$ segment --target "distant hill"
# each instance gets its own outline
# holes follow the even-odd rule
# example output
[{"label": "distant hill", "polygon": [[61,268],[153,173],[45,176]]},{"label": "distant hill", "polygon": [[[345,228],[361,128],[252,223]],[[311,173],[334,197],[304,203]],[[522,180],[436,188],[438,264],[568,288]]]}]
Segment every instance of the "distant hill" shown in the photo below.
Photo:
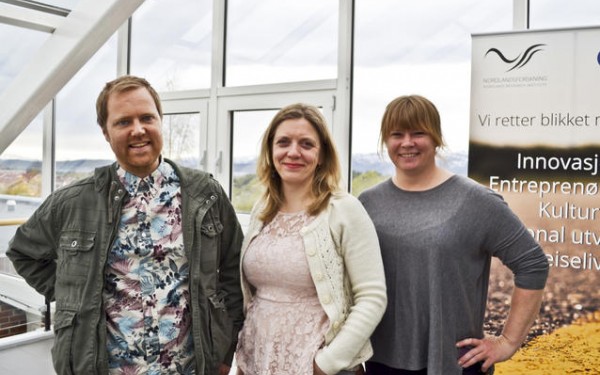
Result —
[{"label": "distant hill", "polygon": [[[369,171],[376,171],[382,175],[391,176],[394,172],[394,167],[388,159],[384,159],[375,153],[369,154],[357,154],[352,157],[352,162],[353,172],[362,173]],[[439,159],[439,164],[445,168],[457,174],[463,175],[467,175],[468,160],[468,156],[466,152],[457,152],[448,154]],[[237,176],[248,174],[254,174],[256,169],[256,159],[234,160],[234,175]]]},{"label": "distant hill", "polygon": [[468,172],[468,162],[469,156],[466,151],[457,152],[451,153],[445,155],[439,159],[439,165],[452,172],[456,174],[467,176]]},{"label": "distant hill", "polygon": [[[375,153],[370,154],[357,154],[352,157],[353,172],[363,173],[369,171],[376,171],[383,175],[392,175],[394,171],[394,167],[388,160],[384,159]],[[58,172],[88,172],[97,167],[113,163],[113,160],[102,160],[80,159],[79,160],[59,161],[56,166]],[[466,175],[468,164],[468,156],[466,152],[458,152],[444,155],[439,161],[440,165],[457,174]],[[0,170],[22,170],[41,169],[41,161],[36,161],[16,159],[8,159],[4,160],[0,160]],[[245,159],[241,160],[234,160],[233,167],[235,176],[250,174],[254,174],[256,170],[256,159]],[[185,165],[198,165],[195,161],[186,160]]]},{"label": "distant hill", "polygon": [[0,162],[0,170],[22,170],[41,169],[41,161],[30,160],[14,159],[2,159]]},{"label": "distant hill", "polygon": [[[80,159],[78,160],[60,161],[56,163],[56,168],[58,172],[87,172],[97,167],[113,163],[113,160],[85,159]],[[0,159],[0,170],[41,170],[41,161],[37,160],[9,159]]]}]

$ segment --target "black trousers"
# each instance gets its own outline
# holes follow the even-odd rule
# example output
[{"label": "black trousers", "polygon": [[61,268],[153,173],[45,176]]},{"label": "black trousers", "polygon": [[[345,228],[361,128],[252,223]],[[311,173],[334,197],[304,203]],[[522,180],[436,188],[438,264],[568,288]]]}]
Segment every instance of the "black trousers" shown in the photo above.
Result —
[{"label": "black trousers", "polygon": [[[367,360],[366,364],[366,371],[365,375],[427,375],[427,369],[415,370],[417,371],[411,370],[395,369],[376,362],[368,361]],[[483,373],[480,369],[481,364],[476,364],[467,368],[463,369],[463,375],[474,375],[493,374],[493,366],[487,373]]]}]

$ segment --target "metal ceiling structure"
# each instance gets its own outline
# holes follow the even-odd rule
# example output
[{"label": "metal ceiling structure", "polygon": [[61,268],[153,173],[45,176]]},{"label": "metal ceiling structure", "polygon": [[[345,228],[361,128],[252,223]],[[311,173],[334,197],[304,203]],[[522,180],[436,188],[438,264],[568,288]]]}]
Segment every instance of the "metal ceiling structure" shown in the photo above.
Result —
[{"label": "metal ceiling structure", "polygon": [[50,37],[18,75],[0,95],[0,155],[57,94],[75,74],[93,55],[128,19],[145,0],[83,0],[78,3],[76,8],[71,11],[31,1],[15,0],[8,1],[4,0],[0,3],[0,22],[51,33]]}]

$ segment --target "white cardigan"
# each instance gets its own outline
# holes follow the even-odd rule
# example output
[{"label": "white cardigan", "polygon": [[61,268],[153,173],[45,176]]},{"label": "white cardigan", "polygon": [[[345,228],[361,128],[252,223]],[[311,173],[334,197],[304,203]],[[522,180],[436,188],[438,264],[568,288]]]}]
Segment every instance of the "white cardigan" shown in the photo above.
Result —
[{"label": "white cardigan", "polygon": [[[373,353],[369,338],[382,317],[386,307],[387,301],[384,272],[377,235],[373,224],[364,208],[356,198],[343,191],[331,196],[327,209],[322,212],[307,226],[300,231],[303,240],[311,276],[315,284],[319,300],[330,322],[330,326],[325,336],[325,345],[318,352],[315,359],[318,366],[327,374],[335,374],[344,369],[350,369],[370,358]],[[264,205],[259,201],[253,209],[243,245],[240,265],[245,311],[252,296],[252,290],[243,273],[243,258],[250,243],[264,225],[257,217]]]}]

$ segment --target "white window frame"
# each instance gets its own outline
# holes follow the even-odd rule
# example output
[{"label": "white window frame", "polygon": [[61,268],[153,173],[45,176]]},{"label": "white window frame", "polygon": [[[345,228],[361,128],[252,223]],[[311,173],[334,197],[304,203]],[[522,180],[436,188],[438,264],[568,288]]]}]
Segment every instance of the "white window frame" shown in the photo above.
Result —
[{"label": "white window frame", "polygon": [[203,171],[208,171],[208,124],[209,118],[208,114],[209,102],[207,92],[199,90],[189,95],[184,95],[180,92],[170,93],[172,92],[160,93],[163,115],[199,114],[200,118],[199,141],[199,148],[196,155]]},{"label": "white window frame", "polygon": [[335,81],[317,81],[309,85],[302,83],[285,85],[287,90],[275,85],[256,86],[239,88],[225,88],[221,90],[227,92],[219,96],[217,108],[217,122],[219,126],[214,129],[216,133],[214,142],[209,143],[209,155],[212,162],[208,170],[212,172],[222,185],[226,192],[231,193],[231,168],[233,151],[232,146],[232,113],[236,111],[261,110],[276,110],[293,103],[302,102],[322,108],[323,113],[331,128],[333,121],[333,109],[335,92],[334,87]]}]

